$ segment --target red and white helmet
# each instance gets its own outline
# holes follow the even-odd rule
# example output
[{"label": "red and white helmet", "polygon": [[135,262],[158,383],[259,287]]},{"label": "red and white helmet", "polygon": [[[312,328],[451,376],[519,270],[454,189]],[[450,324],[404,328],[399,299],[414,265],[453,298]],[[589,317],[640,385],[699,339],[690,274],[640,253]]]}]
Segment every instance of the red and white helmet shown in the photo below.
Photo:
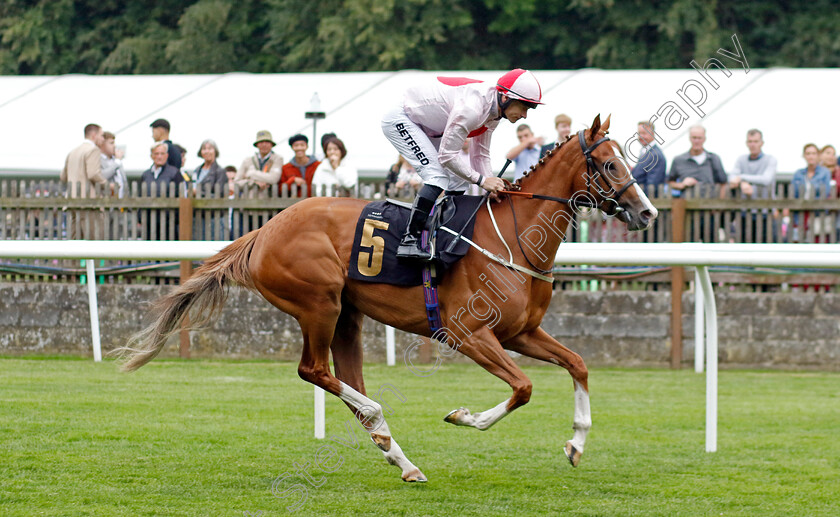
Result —
[{"label": "red and white helmet", "polygon": [[543,104],[541,101],[541,88],[535,76],[529,71],[517,68],[507,73],[501,77],[497,83],[496,88],[500,93],[507,95],[510,99],[519,100],[535,104]]}]

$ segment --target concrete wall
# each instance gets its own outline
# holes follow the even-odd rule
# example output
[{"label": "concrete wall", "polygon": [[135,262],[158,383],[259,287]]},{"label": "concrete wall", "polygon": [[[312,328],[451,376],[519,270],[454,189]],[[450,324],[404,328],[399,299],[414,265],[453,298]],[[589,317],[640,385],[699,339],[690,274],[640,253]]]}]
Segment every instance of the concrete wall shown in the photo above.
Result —
[{"label": "concrete wall", "polygon": [[[771,294],[735,293],[722,290],[717,293],[721,362],[727,364],[760,367],[814,367],[839,370],[840,362],[840,294],[775,293]],[[661,292],[565,292],[556,292],[542,326],[565,345],[579,353],[590,366],[668,365],[670,344],[669,329],[670,294]],[[0,355],[51,354],[91,355],[88,305],[86,287],[66,284],[10,283],[0,285]],[[197,357],[299,359],[301,338],[295,321],[268,304],[258,295],[242,289],[231,289],[226,307],[210,328],[192,332],[192,356]],[[98,285],[102,342],[104,352],[125,344],[130,335],[140,329],[150,315],[150,303],[171,288],[163,286]],[[367,319],[364,329],[367,362],[385,361],[384,325]],[[693,362],[693,297],[689,292],[684,296],[683,355],[686,365]],[[397,361],[402,361],[404,350],[417,338],[397,331]],[[177,335],[161,355],[177,356]],[[469,361],[458,354],[444,361]]]}]

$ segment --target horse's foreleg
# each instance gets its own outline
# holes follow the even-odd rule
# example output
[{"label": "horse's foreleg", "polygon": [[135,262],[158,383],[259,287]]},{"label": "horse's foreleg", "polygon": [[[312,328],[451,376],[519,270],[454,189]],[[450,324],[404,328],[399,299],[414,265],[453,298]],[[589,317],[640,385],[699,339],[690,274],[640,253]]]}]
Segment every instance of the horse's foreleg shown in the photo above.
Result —
[{"label": "horse's foreleg", "polygon": [[427,477],[407,458],[391,435],[380,404],[366,396],[363,379],[362,314],[354,307],[345,302],[341,311],[331,345],[336,377],[340,380],[340,391],[338,395],[370,433],[371,438],[384,454],[386,461],[402,469],[402,479],[411,482],[425,482]]},{"label": "horse's foreleg", "polygon": [[525,404],[529,401],[532,387],[530,380],[512,360],[507,354],[491,331],[485,327],[473,333],[471,337],[460,346],[459,351],[473,360],[491,373],[508,383],[513,390],[513,396],[495,407],[477,414],[473,414],[466,408],[460,408],[449,413],[444,420],[455,425],[468,426],[483,430],[487,429],[518,407]]},{"label": "horse's foreleg", "polygon": [[588,371],[581,357],[558,342],[540,327],[528,333],[521,334],[504,343],[505,348],[527,356],[561,366],[569,372],[574,381],[574,395],[575,405],[573,425],[574,435],[572,439],[566,442],[565,449],[566,455],[573,466],[578,466],[582,454],[587,434],[591,427],[591,417],[588,387]]}]

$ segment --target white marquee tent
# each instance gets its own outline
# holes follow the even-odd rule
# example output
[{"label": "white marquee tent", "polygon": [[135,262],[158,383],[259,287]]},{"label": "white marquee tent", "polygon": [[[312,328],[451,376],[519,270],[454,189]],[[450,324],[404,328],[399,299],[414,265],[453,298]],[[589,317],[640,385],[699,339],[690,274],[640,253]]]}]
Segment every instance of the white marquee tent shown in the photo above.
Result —
[{"label": "white marquee tent", "polygon": [[[134,175],[150,166],[151,121],[164,117],[172,123],[172,139],[188,149],[187,167],[199,166],[198,146],[204,138],[215,138],[221,150],[220,163],[237,165],[254,151],[252,143],[257,130],[270,129],[278,145],[276,149],[288,160],[292,153],[285,140],[297,131],[312,137],[312,123],[303,117],[316,91],[327,119],[317,122],[318,136],[331,130],[344,140],[354,165],[365,175],[381,175],[397,157],[378,126],[381,114],[400,99],[403,89],[439,75],[464,76],[494,82],[503,72],[432,72],[407,70],[394,72],[312,74],[254,74],[123,76],[0,76],[0,174],[58,175],[67,152],[83,140],[83,126],[92,121],[117,134],[117,144],[126,147],[126,169]],[[668,129],[662,116],[655,124],[668,160],[688,149],[687,131],[691,125],[701,123],[708,129],[707,149],[719,153],[727,170],[745,151],[745,132],[754,126],[764,131],[765,151],[778,157],[780,172],[790,173],[803,166],[802,147],[806,142],[840,144],[835,86],[840,83],[840,71],[831,69],[745,69],[738,63],[722,56],[721,61],[732,68],[728,77],[714,67],[707,78],[692,68],[662,71],[609,71],[593,69],[570,71],[534,71],[543,87],[545,105],[532,112],[527,121],[538,135],[554,139],[553,117],[561,111],[573,117],[573,131],[587,126],[597,114],[612,114],[611,136],[623,146],[633,137],[638,120],[649,119],[670,102],[687,116],[679,128]],[[492,159],[495,170],[502,168],[505,152],[516,144],[515,126],[503,121],[493,138]],[[630,152],[638,152],[638,144],[630,144]],[[671,111],[672,121],[678,119],[677,111]],[[696,112],[688,103],[699,104]]]}]

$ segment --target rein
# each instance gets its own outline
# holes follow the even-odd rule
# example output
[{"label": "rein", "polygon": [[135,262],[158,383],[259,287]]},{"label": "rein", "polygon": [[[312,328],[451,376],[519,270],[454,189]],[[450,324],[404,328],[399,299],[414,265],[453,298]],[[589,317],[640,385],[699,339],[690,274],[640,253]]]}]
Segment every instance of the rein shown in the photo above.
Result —
[{"label": "rein", "polygon": [[[598,209],[609,215],[613,216],[625,211],[618,203],[621,196],[633,185],[638,182],[633,178],[617,191],[607,179],[603,178],[609,190],[604,189],[598,181],[600,174],[597,169],[591,154],[601,144],[611,140],[605,136],[586,147],[585,130],[581,130],[577,133],[579,144],[586,160],[587,169],[585,179],[588,193],[592,199],[591,190],[593,182],[603,197],[602,201],[591,201],[587,199],[577,200],[518,191],[504,190],[498,192],[502,194],[507,194],[513,218],[515,234],[519,248],[529,265],[542,274],[551,273],[550,269],[542,269],[532,263],[523,249],[517,226],[517,218],[513,203],[513,196],[518,196],[527,199],[548,200],[571,206],[584,207]],[[609,209],[605,209],[607,203],[613,204]]]}]

